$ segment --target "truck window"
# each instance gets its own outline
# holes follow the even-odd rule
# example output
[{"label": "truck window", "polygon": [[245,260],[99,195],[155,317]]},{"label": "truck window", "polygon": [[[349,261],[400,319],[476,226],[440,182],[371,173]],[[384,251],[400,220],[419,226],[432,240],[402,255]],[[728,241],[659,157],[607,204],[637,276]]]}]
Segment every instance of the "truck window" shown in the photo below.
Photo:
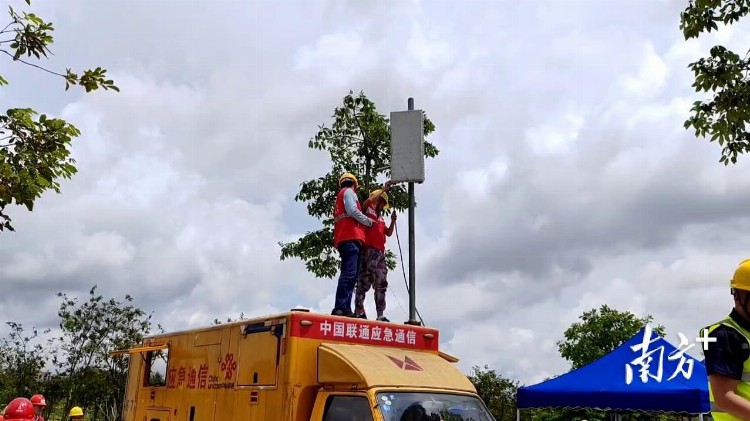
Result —
[{"label": "truck window", "polygon": [[146,371],[145,382],[145,387],[157,387],[166,386],[167,382],[167,376],[168,354],[169,350],[167,348],[157,351],[149,351],[146,356],[146,362],[145,367]]},{"label": "truck window", "polygon": [[372,413],[368,399],[362,396],[351,396],[335,395],[329,397],[327,402],[323,421],[373,421]]}]

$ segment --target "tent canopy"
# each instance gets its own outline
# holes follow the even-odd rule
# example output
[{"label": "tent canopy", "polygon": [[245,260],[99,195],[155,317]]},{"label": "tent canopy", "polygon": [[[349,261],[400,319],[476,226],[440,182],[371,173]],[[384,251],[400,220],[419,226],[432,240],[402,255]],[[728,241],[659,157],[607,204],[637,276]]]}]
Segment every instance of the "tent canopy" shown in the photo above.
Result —
[{"label": "tent canopy", "polygon": [[[519,388],[517,398],[517,408],[587,408],[605,410],[675,412],[697,414],[709,412],[708,386],[705,365],[684,352],[682,366],[678,349],[645,325],[637,334],[607,355],[585,366],[560,376],[535,385]],[[693,342],[688,338],[694,350],[703,344]],[[628,365],[632,375],[628,384]],[[643,363],[648,363],[648,369],[643,371]],[[686,350],[689,345],[685,344],[681,349]],[[646,349],[641,348],[646,339]],[[642,370],[647,377],[642,380]]]}]

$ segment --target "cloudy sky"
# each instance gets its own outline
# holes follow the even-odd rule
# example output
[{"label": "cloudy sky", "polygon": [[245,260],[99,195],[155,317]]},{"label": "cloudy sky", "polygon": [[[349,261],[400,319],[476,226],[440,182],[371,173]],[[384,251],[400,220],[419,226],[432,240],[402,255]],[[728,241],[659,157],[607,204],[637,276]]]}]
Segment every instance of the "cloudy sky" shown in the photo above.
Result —
[{"label": "cloudy sky", "polygon": [[[70,120],[84,132],[73,147],[80,173],[63,186],[63,195],[45,194],[32,214],[21,208],[10,209],[17,232],[0,234],[0,318],[42,327],[57,325],[58,290],[83,297],[94,283],[108,297],[129,294],[169,330],[207,325],[216,317],[265,314],[300,306],[330,313],[336,281],[309,276],[299,260],[280,262],[278,244],[320,227],[293,198],[301,182],[327,172],[327,155],[307,148],[307,142],[349,91],[364,91],[384,114],[404,109],[410,96],[437,127],[430,139],[442,152],[426,165],[426,182],[417,187],[417,306],[426,323],[441,329],[444,350],[461,358],[461,369],[484,364],[527,385],[569,369],[554,344],[582,312],[606,304],[641,315],[651,314],[668,328],[667,339],[677,345],[679,331],[693,338],[700,327],[726,315],[731,307],[727,281],[739,261],[749,256],[750,157],[729,168],[719,163],[720,149],[681,127],[692,102],[706,97],[693,93],[688,65],[719,42],[742,53],[750,41],[748,22],[686,43],[679,29],[679,14],[687,1],[581,1],[471,2],[251,1],[131,1],[115,3],[67,0],[34,4],[33,11],[56,24],[52,69],[106,67],[122,92],[85,94],[76,89],[64,93],[61,79],[2,60],[0,71],[12,84],[0,90],[1,106],[28,106]],[[390,275],[387,316],[396,322],[407,319],[408,300],[400,267]],[[404,253],[408,247],[406,214],[398,225]],[[394,236],[388,247],[399,252]]]}]

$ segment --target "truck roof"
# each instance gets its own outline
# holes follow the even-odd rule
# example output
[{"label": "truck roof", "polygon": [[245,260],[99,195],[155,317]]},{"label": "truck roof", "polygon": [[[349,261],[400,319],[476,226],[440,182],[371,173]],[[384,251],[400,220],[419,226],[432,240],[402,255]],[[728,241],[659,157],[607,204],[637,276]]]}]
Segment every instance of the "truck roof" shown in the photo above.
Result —
[{"label": "truck roof", "polygon": [[[335,342],[403,348],[435,352],[439,352],[439,331],[435,328],[405,324],[361,319],[317,313],[304,310],[293,309],[287,312],[262,316],[216,325],[165,333],[150,335],[144,338],[144,342],[152,342],[157,339],[181,335],[224,329],[235,326],[244,329],[251,329],[256,326],[268,324],[273,320],[289,320],[289,337],[321,340],[325,342]],[[443,357],[453,362],[459,360],[442,353]]]},{"label": "truck roof", "polygon": [[305,310],[293,309],[293,310],[286,312],[254,317],[220,324],[180,330],[148,335],[144,337],[144,340],[161,338],[166,337],[184,334],[201,332],[224,329],[228,326],[239,326],[261,320],[282,318],[287,317],[293,313],[300,312],[305,312]]}]

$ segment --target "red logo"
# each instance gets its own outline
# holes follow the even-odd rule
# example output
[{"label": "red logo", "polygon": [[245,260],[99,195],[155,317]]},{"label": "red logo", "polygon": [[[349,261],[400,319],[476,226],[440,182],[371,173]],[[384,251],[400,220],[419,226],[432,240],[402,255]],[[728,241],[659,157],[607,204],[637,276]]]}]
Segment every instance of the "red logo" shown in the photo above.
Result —
[{"label": "red logo", "polygon": [[390,360],[394,362],[398,367],[404,370],[415,371],[422,371],[423,369],[416,362],[409,358],[410,357],[405,356],[403,361],[394,357],[388,356]]},{"label": "red logo", "polygon": [[225,360],[220,364],[220,368],[222,372],[225,372],[225,379],[229,381],[232,377],[233,372],[237,367],[237,363],[233,359],[233,354],[225,354]]}]

